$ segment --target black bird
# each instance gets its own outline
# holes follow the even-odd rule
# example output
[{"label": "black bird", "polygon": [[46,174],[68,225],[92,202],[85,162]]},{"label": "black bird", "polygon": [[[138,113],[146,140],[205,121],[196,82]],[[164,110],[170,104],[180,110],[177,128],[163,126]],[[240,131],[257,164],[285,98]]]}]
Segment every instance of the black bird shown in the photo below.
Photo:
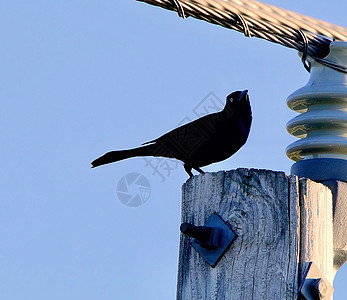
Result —
[{"label": "black bird", "polygon": [[249,99],[248,90],[241,91],[236,91],[227,96],[226,100],[226,104],[222,111],[204,116],[192,122],[177,128],[152,141],[142,144],[143,146],[129,150],[111,151],[98,158],[91,163],[93,168],[102,165],[137,156],[149,156],[173,158],[180,160],[184,163],[184,167],[189,176],[193,176],[191,170],[194,169],[201,173],[205,173],[199,168],[207,165],[227,159],[240,149],[245,143],[248,137],[251,125],[252,115]]}]

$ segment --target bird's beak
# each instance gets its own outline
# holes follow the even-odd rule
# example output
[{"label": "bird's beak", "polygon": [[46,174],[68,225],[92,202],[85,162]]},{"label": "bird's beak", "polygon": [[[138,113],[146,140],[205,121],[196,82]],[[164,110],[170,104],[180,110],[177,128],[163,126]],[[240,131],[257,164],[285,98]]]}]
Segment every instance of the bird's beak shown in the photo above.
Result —
[{"label": "bird's beak", "polygon": [[239,97],[239,101],[240,101],[245,98],[248,92],[248,90],[244,90],[243,93],[242,91]]}]

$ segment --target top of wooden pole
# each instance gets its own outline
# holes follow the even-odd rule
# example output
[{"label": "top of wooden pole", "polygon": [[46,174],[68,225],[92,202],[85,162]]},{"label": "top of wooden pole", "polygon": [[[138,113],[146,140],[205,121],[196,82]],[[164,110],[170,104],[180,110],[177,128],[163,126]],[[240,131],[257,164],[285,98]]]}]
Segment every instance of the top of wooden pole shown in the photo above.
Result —
[{"label": "top of wooden pole", "polygon": [[183,185],[182,208],[182,222],[187,222],[201,227],[215,211],[231,226],[238,236],[213,269],[191,246],[189,237],[181,235],[177,299],[248,299],[297,299],[299,287],[304,280],[310,261],[315,265],[329,285],[332,285],[335,272],[333,264],[334,254],[339,254],[341,261],[346,260],[347,254],[346,244],[338,250],[333,243],[333,200],[331,190],[324,185],[307,179],[299,179],[295,176],[287,176],[284,172],[250,169],[238,169],[225,172],[208,173],[191,178]]}]

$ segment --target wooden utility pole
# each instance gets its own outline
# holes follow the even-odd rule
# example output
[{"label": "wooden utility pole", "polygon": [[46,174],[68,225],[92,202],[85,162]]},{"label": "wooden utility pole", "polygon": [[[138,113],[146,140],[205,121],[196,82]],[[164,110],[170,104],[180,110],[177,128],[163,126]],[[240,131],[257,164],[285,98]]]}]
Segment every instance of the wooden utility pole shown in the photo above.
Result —
[{"label": "wooden utility pole", "polygon": [[193,299],[233,299],[237,300],[266,299],[298,299],[300,285],[304,281],[310,261],[318,270],[325,281],[321,293],[325,292],[324,288],[332,285],[335,273],[333,261],[335,252],[339,254],[340,263],[346,261],[346,247],[338,249],[333,246],[333,197],[330,189],[324,185],[307,179],[299,179],[295,176],[288,176],[283,172],[249,169],[239,169],[226,172],[209,173],[192,177],[183,185],[182,210],[182,223],[187,222],[201,227],[215,211],[228,223],[237,235],[237,237],[213,269],[191,245],[191,237],[181,234],[177,292],[177,299],[188,300]]}]

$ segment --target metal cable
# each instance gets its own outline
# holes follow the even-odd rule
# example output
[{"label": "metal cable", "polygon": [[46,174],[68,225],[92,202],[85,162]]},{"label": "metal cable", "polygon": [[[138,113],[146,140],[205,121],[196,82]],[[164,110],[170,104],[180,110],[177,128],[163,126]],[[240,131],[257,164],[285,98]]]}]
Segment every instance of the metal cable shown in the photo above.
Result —
[{"label": "metal cable", "polygon": [[307,55],[322,63],[341,72],[346,72],[346,67],[337,65],[323,59],[329,52],[329,45],[332,40],[347,40],[347,28],[316,19],[253,0],[176,0],[136,0],[143,2],[170,10],[176,10],[181,17],[185,17],[189,16],[244,33],[247,37],[255,37],[264,39],[303,52],[303,62],[306,69],[310,69],[306,62]]},{"label": "metal cable", "polygon": [[308,40],[305,34],[302,30],[298,30],[299,33],[302,38],[302,40],[304,47],[302,54],[302,62],[305,68],[309,73],[310,71],[310,67],[306,62],[308,54]]},{"label": "metal cable", "polygon": [[247,23],[244,18],[240,15],[236,15],[239,19],[242,24],[244,32],[244,34],[245,36],[250,38],[252,37]]},{"label": "metal cable", "polygon": [[181,16],[184,19],[186,19],[185,13],[183,8],[182,7],[182,6],[178,0],[170,0],[176,7],[177,12],[180,18]]}]

